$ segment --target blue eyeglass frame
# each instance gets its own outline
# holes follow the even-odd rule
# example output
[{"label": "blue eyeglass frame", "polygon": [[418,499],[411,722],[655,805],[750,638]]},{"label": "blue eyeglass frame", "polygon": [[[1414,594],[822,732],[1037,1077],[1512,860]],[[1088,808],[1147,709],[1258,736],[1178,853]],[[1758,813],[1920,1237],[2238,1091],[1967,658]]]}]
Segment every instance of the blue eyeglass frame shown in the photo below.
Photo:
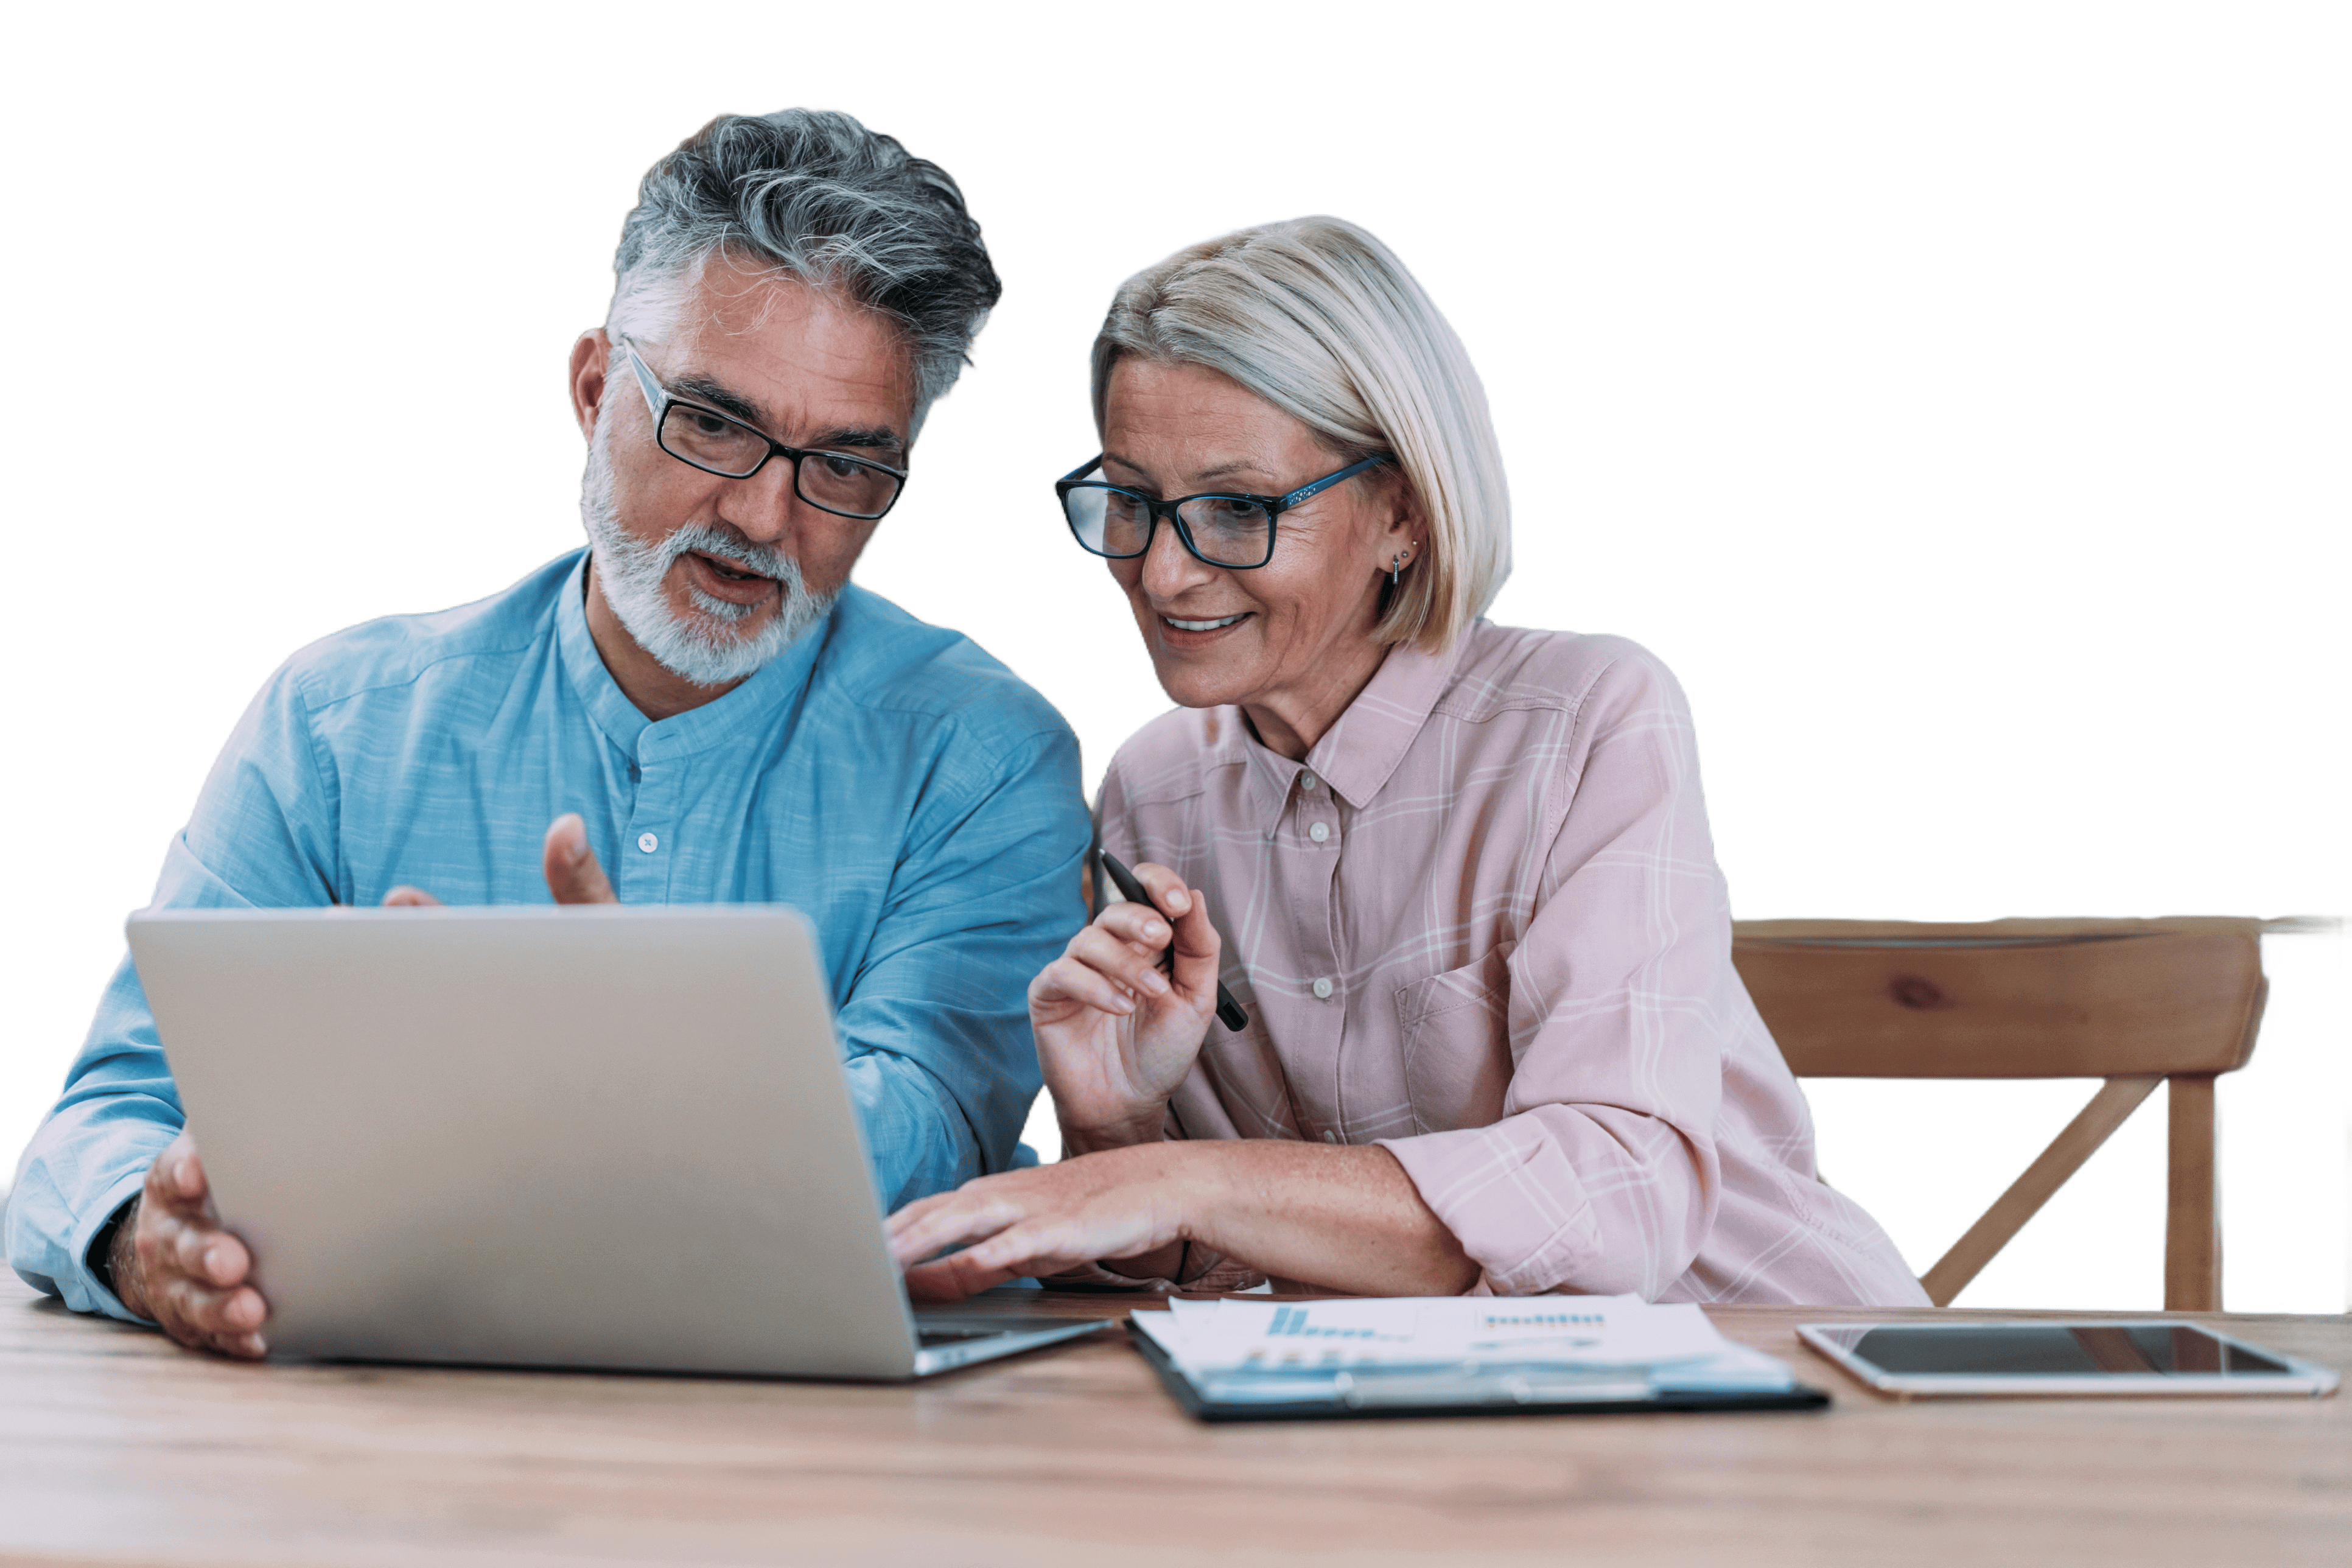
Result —
[{"label": "blue eyeglass frame", "polygon": [[[1162,500],[1129,487],[1082,478],[1100,466],[1104,454],[1099,454],[1055,481],[1056,496],[1074,538],[1087,552],[1104,559],[1134,559],[1148,554],[1161,518],[1170,521],[1185,550],[1202,564],[1223,570],[1255,570],[1271,561],[1281,513],[1370,468],[1397,460],[1393,452],[1381,452],[1301,486],[1279,497],[1236,492],[1204,492]],[[1178,508],[1196,499],[1246,501],[1266,510],[1269,520],[1265,557],[1246,565],[1211,559],[1197,548]],[[1082,488],[1116,491],[1143,505],[1153,521],[1141,550],[1121,555],[1087,546],[1068,511],[1068,494]]]}]

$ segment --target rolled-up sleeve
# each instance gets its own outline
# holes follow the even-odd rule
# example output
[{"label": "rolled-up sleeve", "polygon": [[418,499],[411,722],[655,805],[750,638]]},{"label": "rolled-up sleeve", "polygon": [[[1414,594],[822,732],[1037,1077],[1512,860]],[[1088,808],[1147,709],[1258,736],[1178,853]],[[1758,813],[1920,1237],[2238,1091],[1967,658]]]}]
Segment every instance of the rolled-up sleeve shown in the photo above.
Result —
[{"label": "rolled-up sleeve", "polygon": [[957,748],[953,776],[942,779],[918,816],[894,883],[892,903],[874,932],[867,959],[839,1005],[838,1026],[847,1051],[849,1085],[863,1119],[878,1188],[890,1208],[1013,1164],[1020,1131],[1042,1081],[1026,1012],[1026,986],[1085,921],[1079,874],[1089,836],[1074,736],[1059,727],[998,755],[972,743]]},{"label": "rolled-up sleeve", "polygon": [[1502,1118],[1484,1127],[1379,1140],[1400,1160],[1424,1200],[1484,1270],[1478,1289],[1503,1294],[1635,1292],[1654,1300],[1689,1269],[1712,1227],[1722,1184],[1713,1135],[1724,1090],[1725,1043],[1743,995],[1730,961],[1728,905],[1708,832],[1687,705],[1671,676],[1651,659],[1621,659],[1591,689],[1554,780],[1558,828],[1550,835],[1536,911],[1508,958],[1507,1027],[1513,1067]]}]

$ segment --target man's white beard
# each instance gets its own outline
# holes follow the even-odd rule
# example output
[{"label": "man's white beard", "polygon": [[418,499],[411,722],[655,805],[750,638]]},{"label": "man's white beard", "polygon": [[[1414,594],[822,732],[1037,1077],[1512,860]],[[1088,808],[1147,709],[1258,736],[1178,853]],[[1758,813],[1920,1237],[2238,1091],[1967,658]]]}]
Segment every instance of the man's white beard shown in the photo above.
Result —
[{"label": "man's white beard", "polygon": [[[698,522],[683,526],[655,543],[641,542],[619,524],[606,436],[610,424],[600,423],[590,446],[581,510],[604,597],[631,637],[667,670],[698,686],[723,686],[746,679],[789,647],[829,614],[838,595],[813,595],[806,591],[797,562],[778,551],[751,544],[735,532]],[[777,582],[782,598],[765,626],[747,636],[733,629],[761,606],[734,604],[688,587],[694,613],[682,616],[673,612],[665,596],[664,582],[677,559],[690,550],[727,561]]]}]

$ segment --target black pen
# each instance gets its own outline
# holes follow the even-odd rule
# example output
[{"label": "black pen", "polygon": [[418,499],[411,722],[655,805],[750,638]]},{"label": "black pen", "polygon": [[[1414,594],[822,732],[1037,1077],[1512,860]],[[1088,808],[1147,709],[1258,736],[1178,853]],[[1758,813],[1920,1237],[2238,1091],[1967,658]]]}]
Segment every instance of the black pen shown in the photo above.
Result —
[{"label": "black pen", "polygon": [[[1129,869],[1107,849],[1097,852],[1101,864],[1123,899],[1156,909],[1147,891]],[[1246,1013],[1220,981],[1217,987],[1216,1016],[1230,1032],[1242,1032],[1246,1029],[1248,1021]],[[1170,947],[1161,954],[1160,968],[1165,972],[1172,972],[1172,933]]]}]

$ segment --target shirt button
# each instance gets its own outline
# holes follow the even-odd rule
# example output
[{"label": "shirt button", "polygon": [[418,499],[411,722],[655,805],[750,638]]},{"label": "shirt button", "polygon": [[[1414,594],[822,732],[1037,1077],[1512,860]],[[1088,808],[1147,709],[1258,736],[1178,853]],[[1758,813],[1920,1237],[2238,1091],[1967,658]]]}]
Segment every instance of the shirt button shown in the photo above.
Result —
[{"label": "shirt button", "polygon": [[1317,822],[1310,826],[1308,836],[1314,842],[1320,843],[1325,842],[1329,837],[1328,826],[1321,822]]},{"label": "shirt button", "polygon": [[1318,786],[1317,777],[1310,772],[1302,772],[1298,778],[1299,787],[1304,791],[1312,793]]},{"label": "shirt button", "polygon": [[1340,1142],[1339,1136],[1336,1131],[1327,1129],[1322,1134],[1323,1142],[1335,1144]]},{"label": "shirt button", "polygon": [[1333,993],[1334,988],[1332,981],[1328,978],[1318,978],[1313,983],[1311,988],[1314,995],[1318,999],[1328,999]]},{"label": "shirt button", "polygon": [[651,832],[646,832],[639,837],[636,842],[641,851],[647,854],[655,853],[660,845],[657,836]]}]

